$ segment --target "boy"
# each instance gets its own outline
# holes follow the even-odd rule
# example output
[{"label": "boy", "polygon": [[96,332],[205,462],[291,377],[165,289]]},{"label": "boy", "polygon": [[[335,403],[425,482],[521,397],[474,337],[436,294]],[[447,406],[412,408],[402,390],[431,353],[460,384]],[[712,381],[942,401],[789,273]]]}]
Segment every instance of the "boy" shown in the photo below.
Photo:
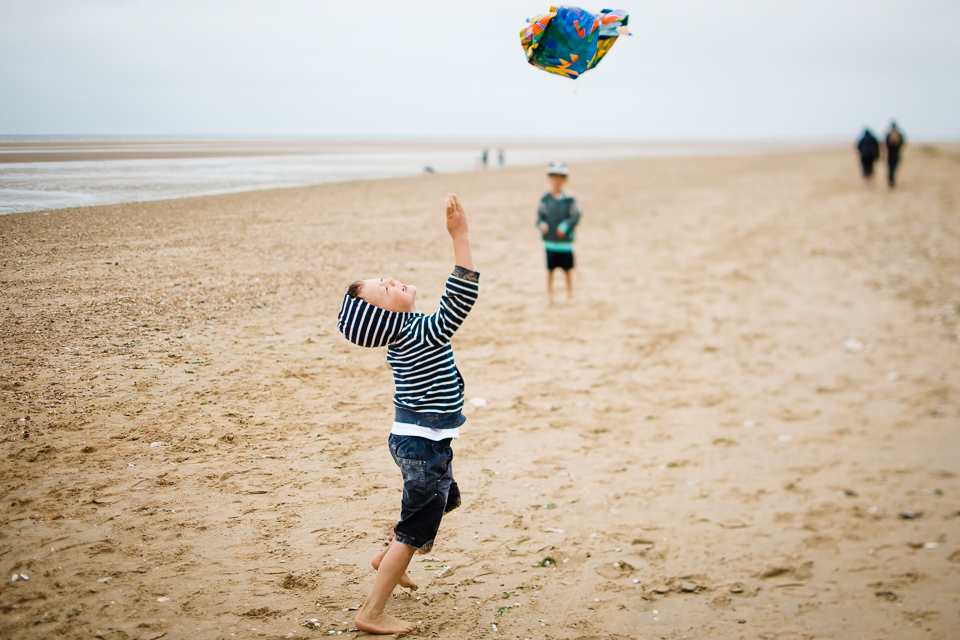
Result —
[{"label": "boy", "polygon": [[452,473],[452,439],[459,436],[459,427],[467,419],[461,414],[464,398],[464,382],[455,364],[450,340],[477,300],[479,275],[473,264],[464,209],[455,194],[448,194],[446,201],[446,227],[452,239],[456,264],[436,312],[424,316],[416,307],[417,288],[385,277],[351,283],[338,316],[338,327],[347,339],[362,347],[387,347],[387,360],[393,370],[395,382],[395,419],[388,442],[391,454],[403,475],[403,493],[400,519],[394,527],[394,537],[387,549],[370,562],[378,570],[371,592],[354,620],[356,628],[369,633],[392,634],[412,632],[417,625],[384,613],[385,604],[396,586],[417,587],[405,572],[416,550],[426,553],[432,548],[443,515],[460,506],[460,493]]},{"label": "boy", "polygon": [[563,188],[568,178],[569,171],[564,162],[554,162],[546,169],[551,190],[541,199],[538,211],[537,225],[541,233],[546,252],[547,272],[547,304],[551,306],[553,297],[553,271],[557,268],[563,269],[566,282],[568,303],[573,301],[572,272],[574,265],[573,244],[575,233],[575,228],[581,218],[581,211],[571,194],[566,193]]}]

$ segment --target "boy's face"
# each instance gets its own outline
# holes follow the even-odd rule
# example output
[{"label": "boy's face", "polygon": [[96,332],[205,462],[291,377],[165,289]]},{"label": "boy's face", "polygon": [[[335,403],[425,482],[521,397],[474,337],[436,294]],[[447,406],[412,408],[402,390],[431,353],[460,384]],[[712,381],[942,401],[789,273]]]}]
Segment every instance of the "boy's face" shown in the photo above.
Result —
[{"label": "boy's face", "polygon": [[360,297],[365,301],[375,306],[388,311],[403,312],[412,312],[416,311],[415,301],[417,290],[414,285],[406,285],[391,278],[375,278],[364,281]]},{"label": "boy's face", "polygon": [[567,176],[555,174],[549,174],[548,179],[552,190],[556,192],[561,191],[567,179]]}]

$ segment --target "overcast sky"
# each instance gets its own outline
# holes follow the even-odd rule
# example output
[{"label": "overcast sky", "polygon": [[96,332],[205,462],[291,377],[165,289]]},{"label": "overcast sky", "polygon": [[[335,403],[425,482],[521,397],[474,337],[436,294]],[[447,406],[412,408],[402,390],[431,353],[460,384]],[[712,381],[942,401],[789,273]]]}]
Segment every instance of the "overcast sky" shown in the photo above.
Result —
[{"label": "overcast sky", "polygon": [[547,11],[549,2],[521,0],[346,1],[299,0],[0,0],[0,134],[297,135],[395,137],[565,137],[659,139],[853,138],[865,124],[881,130],[895,117],[911,138],[960,139],[960,3],[956,0],[624,0],[580,5],[594,12],[606,7],[629,10],[632,37],[620,39],[600,65],[575,82],[528,66],[518,39],[527,17]]}]

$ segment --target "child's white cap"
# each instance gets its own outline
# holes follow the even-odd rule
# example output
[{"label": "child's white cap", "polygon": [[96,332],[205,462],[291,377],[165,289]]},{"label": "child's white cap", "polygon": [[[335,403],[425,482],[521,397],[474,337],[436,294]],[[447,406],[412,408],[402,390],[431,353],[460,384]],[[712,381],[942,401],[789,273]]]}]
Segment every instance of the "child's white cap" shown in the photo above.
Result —
[{"label": "child's white cap", "polygon": [[569,172],[567,165],[563,162],[555,161],[556,162],[551,162],[547,169],[547,175],[555,175],[568,176]]}]

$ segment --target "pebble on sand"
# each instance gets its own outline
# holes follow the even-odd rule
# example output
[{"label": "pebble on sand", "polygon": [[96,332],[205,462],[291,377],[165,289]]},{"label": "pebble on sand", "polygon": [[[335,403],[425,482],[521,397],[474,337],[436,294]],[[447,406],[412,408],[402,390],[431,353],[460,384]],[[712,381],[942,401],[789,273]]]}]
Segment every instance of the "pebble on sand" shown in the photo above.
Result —
[{"label": "pebble on sand", "polygon": [[851,336],[846,338],[844,342],[844,347],[847,352],[859,354],[867,352],[868,346],[856,338]]}]

